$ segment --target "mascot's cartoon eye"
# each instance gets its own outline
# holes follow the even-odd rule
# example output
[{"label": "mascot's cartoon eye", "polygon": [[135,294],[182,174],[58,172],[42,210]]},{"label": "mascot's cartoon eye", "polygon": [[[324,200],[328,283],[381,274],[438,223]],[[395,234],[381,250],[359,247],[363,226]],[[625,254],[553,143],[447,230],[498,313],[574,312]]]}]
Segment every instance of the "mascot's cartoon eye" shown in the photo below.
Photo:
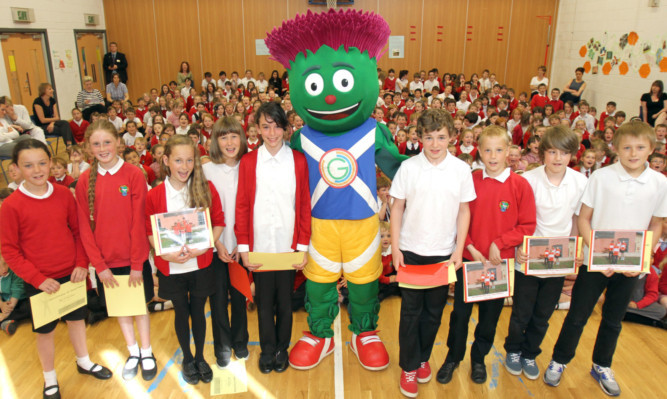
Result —
[{"label": "mascot's cartoon eye", "polygon": [[334,73],[333,78],[333,82],[334,86],[338,91],[343,92],[348,92],[353,88],[354,84],[354,78],[351,72],[345,69],[341,69]]},{"label": "mascot's cartoon eye", "polygon": [[308,75],[305,81],[305,88],[308,94],[313,95],[311,96],[316,96],[322,93],[324,86],[324,84],[322,76],[316,73]]}]

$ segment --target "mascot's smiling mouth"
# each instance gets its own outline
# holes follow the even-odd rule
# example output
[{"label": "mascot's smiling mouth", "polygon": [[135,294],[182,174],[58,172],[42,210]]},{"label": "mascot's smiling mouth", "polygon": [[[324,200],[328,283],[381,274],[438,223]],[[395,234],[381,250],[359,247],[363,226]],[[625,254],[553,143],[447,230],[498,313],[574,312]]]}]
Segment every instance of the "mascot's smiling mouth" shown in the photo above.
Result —
[{"label": "mascot's smiling mouth", "polygon": [[313,117],[324,120],[339,120],[348,117],[358,109],[361,103],[359,102],[351,106],[341,109],[330,111],[317,111],[305,108]]}]

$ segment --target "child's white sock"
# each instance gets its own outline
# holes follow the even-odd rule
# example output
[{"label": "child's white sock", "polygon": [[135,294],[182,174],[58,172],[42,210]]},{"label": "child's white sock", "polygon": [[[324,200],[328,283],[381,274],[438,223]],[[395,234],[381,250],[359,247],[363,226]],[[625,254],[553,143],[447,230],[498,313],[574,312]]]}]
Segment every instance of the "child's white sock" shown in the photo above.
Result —
[{"label": "child's white sock", "polygon": [[[127,347],[131,356],[135,357],[139,357],[140,356],[140,352],[139,347],[137,343],[133,344],[135,345],[129,346]],[[138,363],[138,359],[129,359],[125,365],[124,367],[127,369],[132,369],[136,367]]]},{"label": "child's white sock", "polygon": [[47,372],[43,372],[45,383],[45,387],[54,387],[50,389],[49,389],[45,392],[47,395],[51,395],[56,393],[59,390],[54,386],[57,385],[57,377],[55,369]]},{"label": "child's white sock", "polygon": [[77,364],[82,368],[86,370],[95,372],[101,370],[101,366],[97,365],[97,366],[90,360],[89,355],[87,355],[83,357],[77,357]]},{"label": "child's white sock", "polygon": [[142,360],[142,369],[145,370],[151,370],[156,367],[156,365],[155,361],[151,358],[152,354],[152,348],[150,345],[147,349],[141,348],[140,351]]}]

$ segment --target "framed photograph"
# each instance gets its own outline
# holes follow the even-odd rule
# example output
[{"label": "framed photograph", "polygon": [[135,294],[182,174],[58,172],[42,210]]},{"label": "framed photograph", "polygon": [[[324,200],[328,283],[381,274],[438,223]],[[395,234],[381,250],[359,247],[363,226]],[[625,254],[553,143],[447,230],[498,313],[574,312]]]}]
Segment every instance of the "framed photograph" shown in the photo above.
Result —
[{"label": "framed photograph", "polygon": [[180,211],[152,215],[151,218],[155,250],[157,256],[170,253],[181,252],[186,246],[192,249],[205,249],[214,247],[209,209],[207,208],[202,210],[192,209],[188,209]]},{"label": "framed photograph", "polygon": [[604,271],[611,269],[617,272],[640,272],[644,273],[649,272],[650,264],[652,235],[652,231],[616,230],[593,230],[591,234],[591,247],[589,251],[588,270],[593,271]]},{"label": "framed photograph", "polygon": [[508,297],[513,296],[514,268],[514,259],[503,260],[500,265],[493,265],[489,262],[484,263],[480,262],[466,262],[463,267],[464,297],[465,302],[469,303]]},{"label": "framed photograph", "polygon": [[579,254],[581,256],[582,241],[581,237],[545,237],[525,236],[523,247],[528,259],[522,268],[526,275],[543,276],[576,274],[577,270],[575,260]]}]

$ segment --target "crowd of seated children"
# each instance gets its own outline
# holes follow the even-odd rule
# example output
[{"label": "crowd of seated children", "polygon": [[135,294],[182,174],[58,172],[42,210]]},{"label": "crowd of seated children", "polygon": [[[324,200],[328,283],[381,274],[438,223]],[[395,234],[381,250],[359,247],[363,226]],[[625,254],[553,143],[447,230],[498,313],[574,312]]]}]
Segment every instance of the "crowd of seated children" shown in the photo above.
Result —
[{"label": "crowd of seated children", "polygon": [[[480,80],[475,73],[468,81],[463,75],[446,73],[441,79],[437,69],[412,73],[413,81],[407,82],[408,71],[402,70],[397,78],[393,69],[382,79],[377,106],[371,116],[388,127],[401,154],[415,156],[424,152],[424,145],[417,131],[418,120],[428,109],[444,109],[453,119],[446,149],[452,156],[461,160],[472,170],[486,169],[478,145],[481,132],[488,126],[496,126],[506,134],[508,141],[506,163],[510,171],[519,174],[540,167],[544,161],[540,153],[541,138],[549,126],[570,125],[579,140],[579,149],[568,165],[588,178],[594,173],[615,164],[619,160],[613,144],[616,130],[625,123],[626,113],[617,109],[614,101],[607,102],[605,110],[597,117],[595,108],[582,99],[577,105],[559,99],[561,91],[546,85],[540,83],[531,99],[523,91],[516,99],[514,90],[495,80],[495,74],[484,71]],[[250,70],[243,79],[224,80],[221,85],[208,75],[202,84],[202,92],[187,85],[192,83],[188,78],[182,91],[165,84],[160,93],[156,88],[140,96],[134,106],[131,102],[114,101],[105,114],[91,113],[91,121],[83,120],[81,111],[73,108],[70,126],[77,144],[69,150],[67,158],[53,157],[49,182],[70,187],[89,166],[94,158],[84,138],[88,125],[100,119],[108,120],[122,137],[117,151],[127,163],[140,169],[149,187],[165,180],[163,161],[165,146],[173,135],[186,135],[191,139],[202,163],[209,161],[211,138],[218,122],[227,117],[233,118],[243,129],[248,152],[256,151],[263,143],[254,113],[265,103],[278,102],[286,113],[285,141],[288,145],[291,134],[303,126],[303,120],[292,109],[288,91],[262,79],[255,81]],[[625,320],[664,327],[667,310],[667,277],[661,272],[667,260],[657,261],[659,252],[667,252],[667,232],[663,232],[651,273],[636,281]],[[396,269],[392,261],[391,234],[389,222],[393,199],[388,193],[392,182],[382,175],[377,182],[377,198],[380,208],[383,273],[380,277],[380,300],[400,293],[396,280]],[[0,328],[11,334],[16,328],[16,322],[29,316],[18,311],[22,300],[15,277],[0,259],[0,291],[3,301],[0,305]],[[264,371],[271,365],[282,368],[284,364],[284,337],[269,338],[265,336],[261,361]],[[667,155],[665,149],[667,125],[655,125],[656,147],[648,159],[651,169],[666,175]],[[575,276],[567,276],[556,309],[569,309]],[[23,180],[15,164],[9,166],[10,187],[16,189]],[[155,311],[172,308],[173,304],[156,296],[148,307]],[[483,352],[475,358],[476,380],[483,379]],[[302,273],[295,273],[293,299],[302,290]],[[343,278],[338,285],[341,302],[345,304],[346,282]],[[444,364],[442,381],[451,376],[453,366]],[[459,364],[458,347],[448,361]],[[267,315],[273,311],[263,306],[262,313]],[[94,310],[104,316],[104,306]],[[270,352],[279,357],[270,359]],[[453,329],[449,334],[461,334]],[[105,316],[88,320],[94,322]]]}]

